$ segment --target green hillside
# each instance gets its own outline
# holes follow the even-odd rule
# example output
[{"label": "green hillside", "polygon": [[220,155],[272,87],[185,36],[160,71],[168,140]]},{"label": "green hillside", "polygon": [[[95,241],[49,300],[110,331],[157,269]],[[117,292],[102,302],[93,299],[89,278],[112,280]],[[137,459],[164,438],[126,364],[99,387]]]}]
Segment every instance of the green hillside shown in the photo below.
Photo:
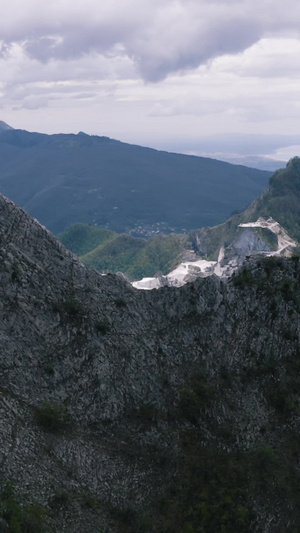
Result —
[{"label": "green hillside", "polygon": [[86,254],[106,242],[115,237],[115,233],[107,229],[89,225],[82,223],[78,223],[73,225],[58,236],[63,243],[63,244],[76,255],[81,256]]},{"label": "green hillside", "polygon": [[271,177],[267,188],[249,208],[245,212],[245,216],[249,217],[264,216],[271,216],[283,226],[293,238],[300,241],[300,157],[295,157],[290,160],[285,169],[276,171]]},{"label": "green hillside", "polygon": [[214,227],[204,228],[191,232],[190,235],[194,246],[201,255],[216,259],[221,246],[226,246],[244,230],[238,224],[255,221],[260,217],[266,218],[271,217],[282,225],[292,238],[300,242],[300,157],[295,157],[289,161],[286,168],[277,171],[270,177],[269,184],[253,203],[242,212],[230,218],[224,223]]},{"label": "green hillside", "polygon": [[266,185],[270,173],[207,158],[175,154],[123,143],[106,137],[91,136],[81,133],[77,135],[46,135],[11,129],[0,131],[0,192],[14,201],[57,235],[75,223],[81,222],[108,228],[118,232],[133,233],[140,236],[151,236],[157,233],[184,232],[194,228],[221,223],[235,210],[240,210],[253,201]]},{"label": "green hillside", "polygon": [[139,254],[146,244],[147,240],[132,237],[132,236],[124,234],[116,234],[114,238],[107,242],[97,247],[92,251],[82,257],[83,262],[88,266],[95,268],[103,272],[109,272],[107,271],[116,272],[120,271],[128,275],[128,269],[133,267],[137,260]]},{"label": "green hillside", "polygon": [[146,276],[153,276],[159,273],[166,274],[180,262],[182,254],[191,244],[187,235],[159,235],[149,239],[143,239],[124,234],[119,234],[84,224],[75,224],[59,236],[62,243],[74,253],[80,256],[82,260],[87,266],[98,269],[102,272],[116,272],[121,271],[131,279],[139,279]]}]

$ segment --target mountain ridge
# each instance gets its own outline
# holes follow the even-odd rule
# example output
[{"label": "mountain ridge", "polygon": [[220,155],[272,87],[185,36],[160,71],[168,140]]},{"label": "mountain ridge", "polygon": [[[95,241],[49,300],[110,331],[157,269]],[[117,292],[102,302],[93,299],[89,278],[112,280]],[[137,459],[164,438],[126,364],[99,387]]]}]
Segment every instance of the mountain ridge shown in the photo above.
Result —
[{"label": "mountain ridge", "polygon": [[233,210],[242,208],[255,198],[265,185],[270,173],[209,159],[166,152],[129,144],[103,137],[85,135],[63,134],[50,135],[27,132],[23,130],[7,130],[0,133],[0,191],[19,205],[55,233],[59,233],[74,223],[79,222],[89,223],[120,232],[133,233],[140,236],[146,236],[175,231],[181,233],[186,230],[223,221]]},{"label": "mountain ridge", "polygon": [[[83,533],[107,529],[112,533],[149,532],[196,532],[200,526],[208,533],[217,531],[246,533],[258,527],[262,533],[275,533],[279,529],[292,533],[300,524],[299,506],[295,495],[300,485],[299,456],[299,329],[300,303],[297,290],[300,277],[299,259],[269,258],[253,260],[230,280],[222,281],[215,276],[197,280],[178,289],[165,287],[158,291],[138,292],[121,277],[111,274],[104,276],[86,267],[44,228],[10,201],[0,196],[0,333],[2,352],[0,363],[0,419],[2,440],[0,471],[0,524],[9,531],[17,524],[20,530]],[[15,487],[15,497],[10,490],[12,481]]]},{"label": "mountain ridge", "polygon": [[0,132],[3,131],[9,130],[13,130],[13,128],[5,122],[1,120],[0,121]]}]

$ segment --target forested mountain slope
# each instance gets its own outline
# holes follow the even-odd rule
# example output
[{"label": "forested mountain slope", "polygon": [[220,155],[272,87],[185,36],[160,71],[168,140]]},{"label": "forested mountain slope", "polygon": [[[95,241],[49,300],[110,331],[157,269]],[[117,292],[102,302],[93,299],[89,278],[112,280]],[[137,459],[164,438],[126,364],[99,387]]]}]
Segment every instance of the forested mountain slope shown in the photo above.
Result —
[{"label": "forested mountain slope", "polygon": [[240,225],[249,222],[255,222],[260,217],[266,218],[271,217],[279,223],[295,241],[300,241],[300,157],[295,157],[289,161],[286,168],[277,171],[270,177],[268,185],[257,198],[245,210],[229,219],[224,223],[214,227],[208,228],[202,228],[196,231],[192,231],[190,234],[197,252],[210,257],[217,258],[221,247],[228,248],[227,252],[231,253],[232,243],[236,241],[244,230]]},{"label": "forested mountain slope", "polygon": [[182,231],[221,222],[235,210],[244,208],[259,194],[266,184],[270,173],[205,158],[175,154],[123,143],[106,137],[91,136],[81,133],[77,135],[69,134],[48,135],[4,128],[0,129],[0,192],[18,204],[53,232],[57,234],[77,222],[94,224],[120,232],[134,232],[141,235],[152,235],[157,232]]}]

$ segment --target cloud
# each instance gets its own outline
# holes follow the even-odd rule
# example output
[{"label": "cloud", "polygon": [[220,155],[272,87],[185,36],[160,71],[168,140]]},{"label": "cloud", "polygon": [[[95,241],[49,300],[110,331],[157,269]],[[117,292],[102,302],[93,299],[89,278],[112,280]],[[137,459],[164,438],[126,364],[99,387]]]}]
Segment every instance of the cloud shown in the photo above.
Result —
[{"label": "cloud", "polygon": [[300,78],[299,62],[300,50],[300,40],[295,38],[275,39],[270,38],[260,40],[244,52],[235,55],[218,58],[214,61],[214,68],[219,71],[228,72],[235,72],[235,74],[242,76],[249,76],[263,78]]},{"label": "cloud", "polygon": [[48,98],[44,97],[33,97],[29,97],[24,99],[21,107],[25,109],[32,110],[48,107]]},{"label": "cloud", "polygon": [[235,54],[243,51],[264,37],[299,35],[300,21],[300,5],[297,0],[287,0],[283,3],[278,0],[197,0],[143,0],[112,0],[100,3],[96,0],[79,0],[75,3],[68,0],[54,0],[42,5],[39,0],[12,0],[1,7],[0,37],[6,54],[12,44],[18,43],[29,57],[45,63],[55,60],[68,61],[92,54],[99,54],[112,58],[122,55],[133,62],[138,73],[145,81],[159,81],[174,72],[194,68],[224,54]]},{"label": "cloud", "polygon": [[40,0],[11,0],[1,6],[0,35],[0,96],[1,118],[15,127],[51,132],[84,130],[88,133],[102,134],[132,142],[154,145],[159,137],[163,142],[172,137],[182,140],[216,133],[241,132],[273,132],[277,129],[285,133],[299,131],[300,109],[300,72],[299,65],[300,43],[300,4],[295,0],[287,0],[284,4],[278,0],[131,0],[112,0],[103,3],[93,0],[52,0],[42,5]]},{"label": "cloud", "polygon": [[300,152],[300,145],[289,145],[291,146],[287,146],[279,148],[266,156],[270,158],[281,161],[287,161],[293,157],[296,155],[294,154],[299,154]]}]

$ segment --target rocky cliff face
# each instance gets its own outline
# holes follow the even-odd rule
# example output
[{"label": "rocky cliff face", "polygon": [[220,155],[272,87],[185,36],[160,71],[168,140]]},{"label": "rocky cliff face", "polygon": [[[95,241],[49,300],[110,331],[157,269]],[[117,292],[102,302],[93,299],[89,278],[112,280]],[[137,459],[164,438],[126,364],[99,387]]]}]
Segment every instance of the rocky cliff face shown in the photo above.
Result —
[{"label": "rocky cliff face", "polygon": [[[11,480],[15,485],[15,500],[21,504],[39,502],[46,514],[43,527],[37,519],[29,531],[80,532],[172,531],[177,532],[209,531],[264,532],[295,531],[300,523],[297,495],[300,487],[299,460],[299,323],[300,301],[298,294],[300,268],[298,260],[277,258],[252,260],[227,282],[214,276],[197,280],[178,289],[165,287],[157,291],[137,291],[119,276],[103,275],[87,269],[44,228],[9,201],[0,197],[0,337],[1,341],[0,382],[1,486]],[[12,532],[12,508],[7,503],[7,486],[0,505],[0,528]]]}]

